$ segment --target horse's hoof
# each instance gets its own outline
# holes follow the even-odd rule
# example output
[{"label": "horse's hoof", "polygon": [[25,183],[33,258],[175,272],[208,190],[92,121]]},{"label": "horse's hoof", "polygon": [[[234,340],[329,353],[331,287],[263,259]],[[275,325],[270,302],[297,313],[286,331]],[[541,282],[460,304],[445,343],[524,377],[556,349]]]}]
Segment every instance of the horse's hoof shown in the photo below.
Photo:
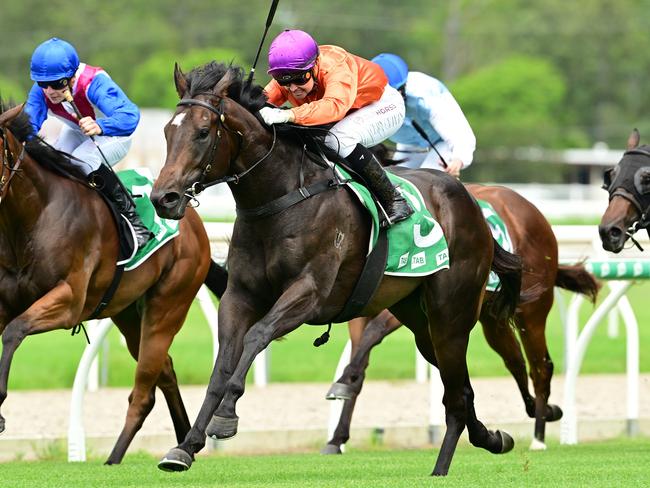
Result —
[{"label": "horse's hoof", "polygon": [[506,453],[510,451],[514,448],[514,440],[506,431],[497,430],[496,433],[501,439],[502,447],[500,453]]},{"label": "horse's hoof", "polygon": [[529,450],[534,451],[539,451],[546,450],[547,448],[546,444],[542,441],[535,438],[534,437],[529,448]]},{"label": "horse's hoof", "polygon": [[193,461],[193,457],[185,451],[179,448],[173,448],[158,462],[158,468],[164,471],[171,472],[176,472],[187,471],[191,466]]},{"label": "horse's hoof", "polygon": [[327,444],[321,449],[320,453],[324,455],[337,454],[342,454],[342,452],[340,448],[340,446],[332,444]]},{"label": "horse's hoof", "polygon": [[546,416],[546,420],[547,422],[551,422],[556,421],[561,419],[563,415],[563,412],[559,406],[552,404],[548,404],[548,411],[549,411]]},{"label": "horse's hoof", "polygon": [[326,395],[326,400],[333,400],[337,399],[344,400],[349,400],[353,398],[354,394],[353,390],[351,386],[346,384],[337,382],[338,383],[333,383]]},{"label": "horse's hoof", "polygon": [[214,439],[228,439],[233,437],[236,435],[238,426],[238,417],[229,418],[213,415],[213,416],[206,430],[206,435]]}]

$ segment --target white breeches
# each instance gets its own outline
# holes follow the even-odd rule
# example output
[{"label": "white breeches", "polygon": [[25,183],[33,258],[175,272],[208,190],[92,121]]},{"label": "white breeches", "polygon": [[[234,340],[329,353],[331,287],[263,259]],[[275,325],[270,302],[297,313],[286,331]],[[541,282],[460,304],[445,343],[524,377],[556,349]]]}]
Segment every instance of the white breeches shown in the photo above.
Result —
[{"label": "white breeches", "polygon": [[403,98],[397,90],[387,85],[382,96],[379,100],[350,113],[332,127],[325,141],[326,145],[337,152],[342,157],[347,157],[359,143],[366,147],[370,147],[384,141],[396,132],[402,125],[405,115],[405,108]]},{"label": "white breeches", "polygon": [[[103,159],[95,144],[89,137],[84,135],[81,131],[63,124],[59,137],[53,145],[56,148],[72,155],[76,159],[72,159],[71,162],[79,167],[87,175],[99,168],[103,161]],[[114,166],[125,157],[132,144],[132,135],[130,136],[95,136],[95,140],[106,158],[110,166]]]},{"label": "white breeches", "polygon": [[[428,168],[440,170],[444,170],[440,158],[436,152],[429,147],[424,147],[420,146],[397,143],[393,159],[404,161],[399,165],[413,169],[422,168]],[[448,144],[444,140],[435,144],[436,149],[447,162],[451,161],[452,151]]]}]

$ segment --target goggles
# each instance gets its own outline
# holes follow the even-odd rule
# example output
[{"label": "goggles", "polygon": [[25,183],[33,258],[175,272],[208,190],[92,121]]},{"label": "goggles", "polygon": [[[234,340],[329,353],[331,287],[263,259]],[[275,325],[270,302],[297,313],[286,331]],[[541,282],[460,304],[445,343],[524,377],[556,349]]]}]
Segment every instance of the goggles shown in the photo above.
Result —
[{"label": "goggles", "polygon": [[307,70],[309,71],[304,71],[284,74],[273,77],[281,86],[288,86],[292,84],[299,85],[304,85],[312,78],[312,74],[311,70]]},{"label": "goggles", "polygon": [[52,81],[37,81],[38,86],[44,89],[50,87],[55,90],[60,90],[65,88],[69,86],[69,78],[63,78],[58,80]]}]

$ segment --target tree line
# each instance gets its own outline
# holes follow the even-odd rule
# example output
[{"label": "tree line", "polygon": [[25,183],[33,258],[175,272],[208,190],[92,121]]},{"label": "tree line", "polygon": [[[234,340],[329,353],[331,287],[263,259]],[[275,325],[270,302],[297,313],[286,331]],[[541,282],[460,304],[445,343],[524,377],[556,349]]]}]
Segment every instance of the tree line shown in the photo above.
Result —
[{"label": "tree line", "polygon": [[[650,0],[592,0],[584,2],[507,0],[383,0],[375,3],[349,0],[281,0],[262,52],[256,72],[256,82],[266,84],[266,53],[270,40],[284,28],[299,28],[309,31],[320,44],[339,44],[354,53],[369,58],[380,52],[395,52],[405,58],[412,69],[430,74],[445,82],[457,98],[477,134],[479,151],[527,145],[550,147],[589,147],[599,140],[620,148],[630,130],[636,126],[643,134],[650,134],[650,118],[644,114],[650,102],[650,91],[645,88],[645,76],[650,67],[650,30],[646,25]],[[29,88],[29,60],[35,45],[55,35],[75,44],[83,61],[104,67],[138,105],[170,108],[174,106],[173,64],[178,61],[185,70],[212,59],[237,64],[249,70],[263,31],[271,0],[223,1],[191,0],[181,3],[170,0],[55,2],[39,0],[8,1],[3,6],[0,22],[1,96],[21,100]]]}]

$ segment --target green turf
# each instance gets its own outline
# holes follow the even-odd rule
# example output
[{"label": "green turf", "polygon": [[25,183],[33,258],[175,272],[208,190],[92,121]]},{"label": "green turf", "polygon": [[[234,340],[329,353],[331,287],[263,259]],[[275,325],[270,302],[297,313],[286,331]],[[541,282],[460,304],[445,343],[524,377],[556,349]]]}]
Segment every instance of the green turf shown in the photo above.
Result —
[{"label": "green turf", "polygon": [[141,453],[127,455],[122,465],[108,467],[95,460],[85,463],[68,463],[63,460],[30,462],[20,461],[1,464],[3,486],[20,487],[167,487],[319,487],[487,487],[496,486],[500,488],[545,486],[554,487],[644,487],[650,485],[650,472],[647,467],[650,456],[650,438],[638,438],[565,446],[551,442],[547,451],[529,452],[525,446],[519,445],[511,452],[504,455],[494,455],[461,442],[453,460],[449,474],[446,478],[429,477],[439,449],[351,451],[342,456],[324,456],[317,454],[250,456],[214,455],[198,457],[190,471],[182,473],[165,473],[156,468],[157,458]]},{"label": "green turf", "polygon": [[[16,353],[10,374],[9,389],[41,389],[70,387],[85,344],[84,334],[71,337],[69,332],[54,331],[44,334],[27,337]],[[311,343],[325,331],[325,327],[304,326],[291,333],[283,340],[272,343],[271,362],[271,381],[331,381],[347,337],[347,325],[333,325],[330,342],[317,349]],[[210,332],[198,306],[194,306],[185,325],[174,341],[171,351],[180,384],[207,384],[212,367],[212,340]],[[400,328],[372,352],[368,375],[368,379],[408,379],[414,377],[415,351],[411,333],[405,328]],[[585,373],[623,373],[625,369],[625,329],[621,320],[619,338],[609,339],[606,333],[606,322],[600,325],[588,349],[581,371]],[[508,374],[499,356],[487,346],[479,324],[472,333],[468,357],[468,363],[472,376],[502,376]],[[103,357],[108,361],[108,386],[132,386],[135,363],[121,343],[119,333],[113,329],[109,335],[108,354]],[[650,310],[646,306],[646,297],[650,291],[650,283],[640,283],[629,290],[628,294],[640,325],[640,368],[642,372],[650,372],[650,328],[642,326],[650,321]],[[550,314],[546,333],[551,355],[556,365],[556,371],[561,371],[563,364],[563,335],[558,308],[556,305]],[[582,308],[583,324],[594,307],[586,303]],[[566,304],[572,295],[565,294]]]}]

